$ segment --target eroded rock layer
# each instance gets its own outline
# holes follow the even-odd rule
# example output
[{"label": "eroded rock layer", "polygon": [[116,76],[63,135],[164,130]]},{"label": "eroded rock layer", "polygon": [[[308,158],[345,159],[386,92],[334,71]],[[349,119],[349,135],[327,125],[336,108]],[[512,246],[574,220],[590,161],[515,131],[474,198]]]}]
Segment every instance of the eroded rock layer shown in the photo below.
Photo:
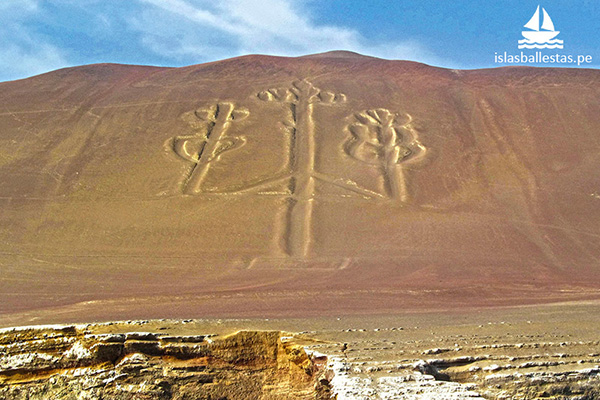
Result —
[{"label": "eroded rock layer", "polygon": [[224,337],[207,335],[177,336],[149,332],[95,333],[92,326],[68,326],[62,327],[8,329],[0,332],[0,397],[6,399],[119,399],[196,399],[201,400],[234,399],[294,399],[301,400],[329,398],[328,382],[322,369],[310,359],[301,347],[282,342],[280,333],[273,331],[243,331]]}]

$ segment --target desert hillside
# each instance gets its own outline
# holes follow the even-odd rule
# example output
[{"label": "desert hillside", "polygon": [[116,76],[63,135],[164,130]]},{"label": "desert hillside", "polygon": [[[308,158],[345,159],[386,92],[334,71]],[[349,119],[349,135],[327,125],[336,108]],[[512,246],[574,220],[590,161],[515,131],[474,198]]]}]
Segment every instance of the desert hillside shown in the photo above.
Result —
[{"label": "desert hillside", "polygon": [[515,67],[472,71],[447,70],[411,62],[383,60],[342,52],[295,58],[249,56],[181,68],[164,68],[106,64],[70,68],[0,85],[0,324],[17,324],[32,320],[43,321],[172,317],[301,315],[378,312],[523,304],[600,297],[600,72],[596,70]]}]

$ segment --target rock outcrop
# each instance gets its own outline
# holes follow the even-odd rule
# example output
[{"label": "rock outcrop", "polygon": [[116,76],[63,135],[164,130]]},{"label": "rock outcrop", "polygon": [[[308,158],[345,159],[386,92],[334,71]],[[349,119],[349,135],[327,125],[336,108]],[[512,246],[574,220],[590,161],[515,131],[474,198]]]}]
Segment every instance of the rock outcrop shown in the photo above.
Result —
[{"label": "rock outcrop", "polygon": [[224,337],[207,335],[177,336],[147,332],[109,333],[96,333],[88,326],[57,327],[8,329],[0,332],[0,398],[9,399],[119,399],[182,399],[225,400],[328,399],[330,394],[324,370],[311,360],[301,347],[281,340],[280,331],[242,331]]}]

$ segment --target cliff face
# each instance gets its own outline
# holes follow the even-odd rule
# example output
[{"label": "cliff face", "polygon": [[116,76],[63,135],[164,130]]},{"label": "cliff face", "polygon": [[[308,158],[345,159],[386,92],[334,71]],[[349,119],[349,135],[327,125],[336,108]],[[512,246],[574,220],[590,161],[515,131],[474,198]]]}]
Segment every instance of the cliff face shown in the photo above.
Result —
[{"label": "cliff face", "polygon": [[600,140],[600,71],[577,69],[505,68],[469,71],[447,70],[414,63],[341,54],[296,58],[250,56],[182,68],[95,65],[65,69],[19,81],[0,83],[0,296],[0,313],[8,325],[28,324],[22,314],[8,320],[10,313],[32,313],[47,323],[53,318],[48,309],[70,320],[214,316],[392,311],[426,308],[504,305],[597,297],[600,286]]},{"label": "cliff face", "polygon": [[289,343],[283,343],[279,332],[263,332],[243,331],[225,337],[203,336],[170,336],[145,332],[136,332],[113,334],[94,334],[90,327],[69,327],[49,328],[21,328],[0,332],[0,397],[8,399],[64,399],[81,398],[100,399],[262,399],[329,399],[329,390],[323,373],[301,348]]}]

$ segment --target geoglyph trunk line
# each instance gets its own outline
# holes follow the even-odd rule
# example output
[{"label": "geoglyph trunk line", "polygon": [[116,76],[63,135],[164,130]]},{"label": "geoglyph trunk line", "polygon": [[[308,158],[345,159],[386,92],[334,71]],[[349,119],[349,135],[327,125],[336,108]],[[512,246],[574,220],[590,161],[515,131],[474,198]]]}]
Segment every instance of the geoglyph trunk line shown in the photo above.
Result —
[{"label": "geoglyph trunk line", "polygon": [[295,257],[304,257],[308,254],[311,237],[310,232],[312,215],[314,191],[314,163],[315,153],[314,126],[312,112],[313,106],[308,102],[309,94],[305,91],[300,91],[298,98],[298,103],[290,106],[295,106],[295,133],[292,137],[295,143],[291,146],[294,152],[292,170],[293,176],[293,196],[291,200],[289,217],[287,245],[288,255]]},{"label": "geoglyph trunk line", "polygon": [[311,234],[311,226],[314,203],[315,175],[315,157],[316,151],[313,112],[313,108],[315,103],[332,104],[344,101],[345,95],[322,91],[305,80],[293,82],[293,87],[286,89],[271,89],[258,93],[258,98],[265,101],[276,101],[289,103],[292,119],[287,125],[291,131],[291,141],[290,145],[291,157],[291,195],[287,217],[285,251],[291,258],[305,258],[310,254]]}]

